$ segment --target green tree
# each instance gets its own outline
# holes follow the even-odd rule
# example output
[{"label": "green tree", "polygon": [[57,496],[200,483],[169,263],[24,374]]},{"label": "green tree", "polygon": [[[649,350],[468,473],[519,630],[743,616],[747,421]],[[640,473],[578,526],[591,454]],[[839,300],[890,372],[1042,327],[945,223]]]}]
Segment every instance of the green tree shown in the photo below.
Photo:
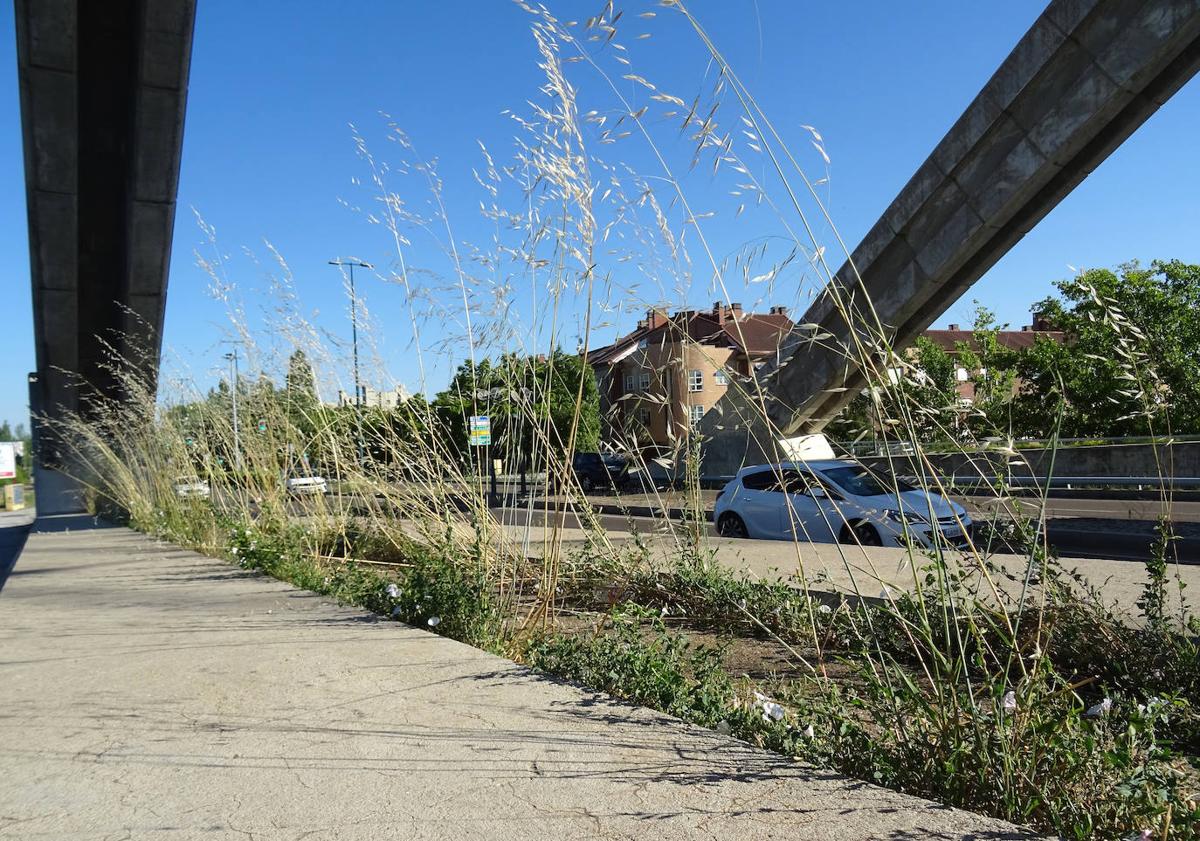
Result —
[{"label": "green tree", "polygon": [[484,359],[473,366],[469,361],[460,365],[447,388],[437,395],[433,403],[435,414],[444,432],[463,456],[468,452],[467,421],[472,414],[487,414],[491,420],[493,451],[524,462],[532,453],[546,450],[564,453],[574,427],[576,451],[596,450],[600,431],[599,396],[593,370],[578,356],[556,350],[547,357],[531,357],[508,353],[496,362]]},{"label": "green tree", "polygon": [[970,408],[960,410],[959,431],[978,438],[1010,433],[1013,401],[1017,393],[1017,364],[1020,352],[1006,346],[1000,339],[1000,334],[1010,329],[1007,324],[998,324],[992,311],[977,302],[970,342],[957,342],[954,354],[956,366],[965,372],[972,391]]},{"label": "green tree", "polygon": [[1049,431],[1061,403],[1063,415],[1061,435],[1072,437],[1098,437],[1159,433],[1192,434],[1200,432],[1200,330],[1200,266],[1176,261],[1154,261],[1147,269],[1132,261],[1115,270],[1095,269],[1055,284],[1061,296],[1040,301],[1033,309],[1066,334],[1063,344],[1041,341],[1020,358],[1022,422],[1043,434]]},{"label": "green tree", "polygon": [[[914,344],[910,356],[915,368],[909,375],[900,381],[898,391],[902,392],[909,421],[903,428],[906,433],[910,430],[920,441],[931,442],[946,438],[953,427],[957,402],[957,387],[956,372],[958,365],[954,355],[926,337],[920,337]],[[903,417],[898,407],[891,410],[891,417]],[[893,393],[892,398],[896,399],[900,395]],[[910,437],[904,433],[901,437]]]},{"label": "green tree", "polygon": [[12,482],[24,484],[30,480],[32,469],[32,441],[31,437],[23,424],[19,423],[14,427],[5,419],[0,425],[0,442],[23,442],[23,453],[18,454],[16,458],[16,477],[11,480],[0,480],[0,485]]},{"label": "green tree", "polygon": [[951,424],[956,392],[956,364],[953,356],[933,341],[922,335],[906,353],[907,367],[896,367],[890,371],[887,383],[874,384],[855,397],[826,430],[827,435],[844,440],[878,437],[886,433],[889,438],[908,439],[930,442],[944,437]]},{"label": "green tree", "polygon": [[291,422],[299,428],[312,431],[314,424],[313,414],[319,404],[313,369],[303,349],[296,349],[289,358],[285,387],[286,413]]}]

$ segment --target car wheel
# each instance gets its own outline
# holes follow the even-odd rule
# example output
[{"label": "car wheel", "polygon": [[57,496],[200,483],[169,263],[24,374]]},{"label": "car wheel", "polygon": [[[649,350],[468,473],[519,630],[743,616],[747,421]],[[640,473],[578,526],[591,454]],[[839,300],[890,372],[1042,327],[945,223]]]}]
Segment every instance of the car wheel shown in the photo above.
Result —
[{"label": "car wheel", "polygon": [[844,527],[840,537],[840,542],[844,544],[856,544],[864,546],[882,546],[883,542],[878,530],[868,522],[863,521],[858,523]]},{"label": "car wheel", "polygon": [[723,537],[734,538],[748,538],[748,532],[744,522],[740,516],[734,513],[727,512],[722,514],[717,524],[717,530],[719,535]]}]

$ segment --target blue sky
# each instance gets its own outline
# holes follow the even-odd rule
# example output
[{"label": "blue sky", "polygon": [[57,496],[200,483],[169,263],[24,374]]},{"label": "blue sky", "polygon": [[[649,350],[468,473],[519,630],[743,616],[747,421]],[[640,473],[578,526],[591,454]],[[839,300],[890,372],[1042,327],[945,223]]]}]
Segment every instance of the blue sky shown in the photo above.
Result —
[{"label": "blue sky", "polygon": [[[198,11],[165,333],[165,347],[205,384],[215,378],[229,322],[193,252],[212,255],[195,214],[214,228],[230,274],[251,313],[268,308],[269,243],[288,261],[300,310],[337,342],[349,337],[346,301],[339,277],[326,260],[352,254],[393,271],[398,253],[387,233],[364,217],[373,207],[350,127],[353,122],[380,161],[412,156],[386,140],[388,119],[402,127],[425,159],[435,158],[455,243],[487,243],[494,230],[478,213],[483,194],[471,172],[482,165],[480,140],[500,165],[511,160],[514,121],[505,109],[525,115],[544,81],[526,13],[506,2],[326,4],[205,0]],[[695,2],[694,11],[767,113],[818,178],[824,168],[803,125],[817,128],[831,160],[826,196],[831,217],[850,246],[859,240],[1040,12],[1038,2],[885,4],[880,2],[813,4],[772,0]],[[938,321],[969,323],[976,297],[1015,326],[1071,267],[1108,266],[1132,259],[1177,258],[1200,263],[1195,137],[1200,136],[1200,86],[1193,80]],[[25,373],[34,367],[20,130],[11,11],[0,20],[0,130],[0,253],[4,253],[8,323],[0,380],[0,418],[26,419]],[[713,87],[713,74],[704,52],[676,14],[636,18],[655,5],[630,3],[620,31],[636,73],[686,100]],[[380,356],[391,377],[415,389],[419,381],[406,311],[397,285],[369,275],[358,277],[359,289],[375,321]],[[704,225],[719,256],[761,239],[779,243],[778,224],[754,210],[732,223],[728,178],[712,178],[701,168],[686,181],[697,207],[721,211]],[[428,386],[439,388],[462,349],[461,326],[435,319],[423,325],[423,346],[447,339],[448,354],[428,361]],[[705,305],[715,300],[705,276],[686,292],[646,284],[629,293],[631,311],[650,303]],[[436,240],[415,230],[403,252],[415,284],[449,268]],[[749,304],[803,306],[799,281],[783,277],[769,294],[730,278],[731,293]],[[582,64],[567,68],[579,88],[581,109],[613,107],[614,95]],[[597,151],[652,173],[650,151],[634,137]],[[610,49],[599,60],[625,97],[645,103],[645,89],[622,76]],[[559,19],[584,19],[601,10],[600,2],[548,2]],[[632,311],[608,315],[591,342],[602,344],[637,318]],[[687,144],[667,120],[658,124],[672,162],[687,161]],[[429,213],[429,194],[412,175],[398,181],[410,206]],[[518,296],[512,324],[536,322],[538,305]],[[827,228],[819,226],[833,263],[841,263]],[[345,382],[344,356],[336,357],[329,372]],[[567,329],[559,339],[570,348],[578,331]],[[373,368],[371,384],[387,384]],[[622,276],[617,296],[633,282]]]}]

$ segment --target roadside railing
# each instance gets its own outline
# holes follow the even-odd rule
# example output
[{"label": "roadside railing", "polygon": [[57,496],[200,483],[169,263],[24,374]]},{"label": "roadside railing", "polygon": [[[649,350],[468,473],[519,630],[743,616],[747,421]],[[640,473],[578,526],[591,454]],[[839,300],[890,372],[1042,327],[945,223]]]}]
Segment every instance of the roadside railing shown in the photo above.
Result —
[{"label": "roadside railing", "polygon": [[1060,438],[1056,439],[1022,438],[1002,441],[998,439],[983,441],[973,446],[947,441],[923,443],[905,439],[864,439],[856,441],[830,441],[833,450],[852,456],[912,455],[919,451],[926,454],[942,454],[962,452],[983,452],[1000,451],[1002,447],[1011,446],[1016,450],[1031,449],[1145,445],[1150,444],[1164,445],[1200,442],[1200,435],[1184,435],[1180,436],[1137,436]]},{"label": "roadside railing", "polygon": [[[984,487],[1046,488],[1067,490],[1088,489],[1184,490],[1200,490],[1200,477],[1164,477],[1152,476],[1130,477],[1095,476],[1066,476],[1052,477],[1020,476],[992,477],[975,475],[967,476],[950,475],[937,478],[947,488]],[[910,481],[916,477],[907,476],[902,478]]]}]

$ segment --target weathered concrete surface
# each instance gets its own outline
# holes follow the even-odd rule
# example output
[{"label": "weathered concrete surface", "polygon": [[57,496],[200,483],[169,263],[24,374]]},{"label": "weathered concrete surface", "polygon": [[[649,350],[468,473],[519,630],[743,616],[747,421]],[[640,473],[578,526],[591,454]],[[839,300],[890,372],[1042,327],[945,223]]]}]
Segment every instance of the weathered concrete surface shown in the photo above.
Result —
[{"label": "weathered concrete surface", "polygon": [[819,331],[794,334],[780,351],[781,366],[761,372],[770,398],[765,407],[768,422],[733,392],[705,416],[701,431],[712,440],[704,452],[704,472],[709,475],[733,474],[741,465],[778,460],[775,442],[778,436],[818,430],[868,383],[861,366],[875,367],[874,383],[884,379],[887,362],[874,354],[882,344],[904,349],[1200,69],[1200,0],[1053,0],[862,241],[799,323],[819,325]]},{"label": "weathered concrete surface", "polygon": [[0,838],[511,839],[591,838],[996,839],[1026,837],[1005,824],[809,769],[713,733],[532,674],[506,661],[422,631],[375,618],[131,532],[114,530],[32,535],[0,600]]},{"label": "weathered concrete surface", "polygon": [[107,0],[97,3],[50,0],[15,0],[15,16],[29,230],[37,370],[30,387],[38,465],[39,505],[44,513],[81,510],[73,482],[54,469],[65,455],[58,452],[51,431],[37,423],[37,415],[77,410],[92,389],[112,398],[122,396],[122,385],[110,371],[111,351],[140,366],[150,384],[157,373],[180,166],[195,0]]}]

